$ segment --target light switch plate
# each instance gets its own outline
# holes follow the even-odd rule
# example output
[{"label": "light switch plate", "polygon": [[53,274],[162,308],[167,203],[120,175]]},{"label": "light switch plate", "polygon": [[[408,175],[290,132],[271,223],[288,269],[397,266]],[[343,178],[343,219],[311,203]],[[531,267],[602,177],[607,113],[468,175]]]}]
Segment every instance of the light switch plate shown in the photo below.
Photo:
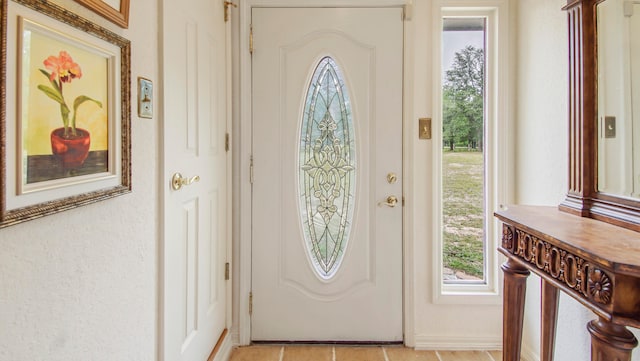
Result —
[{"label": "light switch plate", "polygon": [[153,118],[153,84],[151,80],[142,77],[138,77],[138,116],[142,118]]},{"label": "light switch plate", "polygon": [[419,139],[432,139],[431,118],[419,118]]},{"label": "light switch plate", "polygon": [[616,136],[616,117],[614,116],[605,116],[604,119],[604,137],[607,138],[615,138]]}]

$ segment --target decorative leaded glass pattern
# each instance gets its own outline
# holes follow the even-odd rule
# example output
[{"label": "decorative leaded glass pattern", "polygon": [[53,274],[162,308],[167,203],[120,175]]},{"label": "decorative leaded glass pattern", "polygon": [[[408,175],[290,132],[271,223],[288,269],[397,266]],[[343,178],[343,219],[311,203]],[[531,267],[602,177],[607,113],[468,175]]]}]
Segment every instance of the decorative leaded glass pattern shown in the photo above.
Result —
[{"label": "decorative leaded glass pattern", "polygon": [[307,91],[301,128],[299,154],[299,198],[302,224],[308,253],[318,275],[324,279],[330,279],[337,271],[342,261],[349,238],[353,214],[356,171],[354,129],[349,97],[343,76],[336,63],[331,57],[324,57],[316,67]]}]

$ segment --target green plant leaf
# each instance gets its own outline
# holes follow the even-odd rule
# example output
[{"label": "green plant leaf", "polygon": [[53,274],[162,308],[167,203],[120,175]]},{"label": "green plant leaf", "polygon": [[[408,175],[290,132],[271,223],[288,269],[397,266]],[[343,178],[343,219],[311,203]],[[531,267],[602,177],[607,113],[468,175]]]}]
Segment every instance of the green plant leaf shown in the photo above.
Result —
[{"label": "green plant leaf", "polygon": [[38,89],[42,91],[50,98],[62,105],[66,103],[65,102],[60,92],[50,87],[43,85],[38,85]]},{"label": "green plant leaf", "polygon": [[74,101],[74,107],[73,105],[74,110],[74,114],[76,112],[78,107],[82,104],[87,101],[91,101],[95,103],[101,108],[102,108],[102,103],[99,101],[98,101],[86,96],[78,96]]},{"label": "green plant leaf", "polygon": [[76,122],[76,120],[77,110],[80,105],[87,101],[89,101],[93,102],[99,106],[101,108],[102,108],[102,104],[101,102],[84,95],[83,96],[79,96],[74,100],[74,104],[73,106],[74,112],[72,120],[71,126],[75,134]]},{"label": "green plant leaf", "polygon": [[64,103],[63,102],[60,106],[61,115],[65,126],[66,127],[68,126],[70,110],[66,104]]},{"label": "green plant leaf", "polygon": [[[48,72],[42,69],[39,69],[41,73],[45,75],[52,85],[55,90],[57,90],[58,93],[61,94],[61,90],[59,85],[57,81],[51,79],[51,73]],[[61,95],[60,95],[61,97],[63,96]]]}]

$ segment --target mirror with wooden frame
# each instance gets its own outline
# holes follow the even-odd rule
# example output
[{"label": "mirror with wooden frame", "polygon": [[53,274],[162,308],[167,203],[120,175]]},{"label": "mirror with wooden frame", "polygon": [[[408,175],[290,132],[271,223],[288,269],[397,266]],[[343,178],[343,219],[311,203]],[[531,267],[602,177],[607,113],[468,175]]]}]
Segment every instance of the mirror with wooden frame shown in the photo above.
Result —
[{"label": "mirror with wooden frame", "polygon": [[559,206],[561,210],[585,217],[593,218],[634,230],[640,231],[640,0],[568,0],[566,7],[569,23],[569,188],[566,199]]}]

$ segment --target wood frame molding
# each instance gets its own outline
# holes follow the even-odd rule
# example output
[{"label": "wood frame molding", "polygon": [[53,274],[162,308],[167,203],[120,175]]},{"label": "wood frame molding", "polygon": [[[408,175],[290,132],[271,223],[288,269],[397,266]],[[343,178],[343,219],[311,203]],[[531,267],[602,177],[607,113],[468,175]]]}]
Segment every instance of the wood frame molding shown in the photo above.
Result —
[{"label": "wood frame molding", "polygon": [[120,0],[120,9],[115,9],[103,1],[101,0],[74,0],[91,10],[123,28],[128,28],[130,0]]},{"label": "wood frame molding", "polygon": [[567,11],[568,17],[569,43],[569,179],[568,193],[565,200],[559,205],[560,210],[584,217],[592,218],[640,232],[640,201],[633,199],[598,192],[597,169],[598,165],[597,152],[597,36],[597,5],[606,0],[569,0],[563,9]]},{"label": "wood frame molding", "polygon": [[[560,206],[562,210],[582,216],[588,216],[590,207],[589,199],[594,197],[596,188],[594,171],[597,167],[591,166],[596,159],[596,145],[595,138],[596,124],[588,120],[595,119],[597,113],[595,72],[584,69],[595,69],[595,54],[583,54],[587,51],[595,49],[595,15],[592,11],[585,14],[584,8],[593,8],[593,0],[578,0],[570,3],[563,9],[567,11],[568,17],[569,49],[569,158],[569,184],[567,198]],[[585,37],[584,31],[588,32]]]}]

